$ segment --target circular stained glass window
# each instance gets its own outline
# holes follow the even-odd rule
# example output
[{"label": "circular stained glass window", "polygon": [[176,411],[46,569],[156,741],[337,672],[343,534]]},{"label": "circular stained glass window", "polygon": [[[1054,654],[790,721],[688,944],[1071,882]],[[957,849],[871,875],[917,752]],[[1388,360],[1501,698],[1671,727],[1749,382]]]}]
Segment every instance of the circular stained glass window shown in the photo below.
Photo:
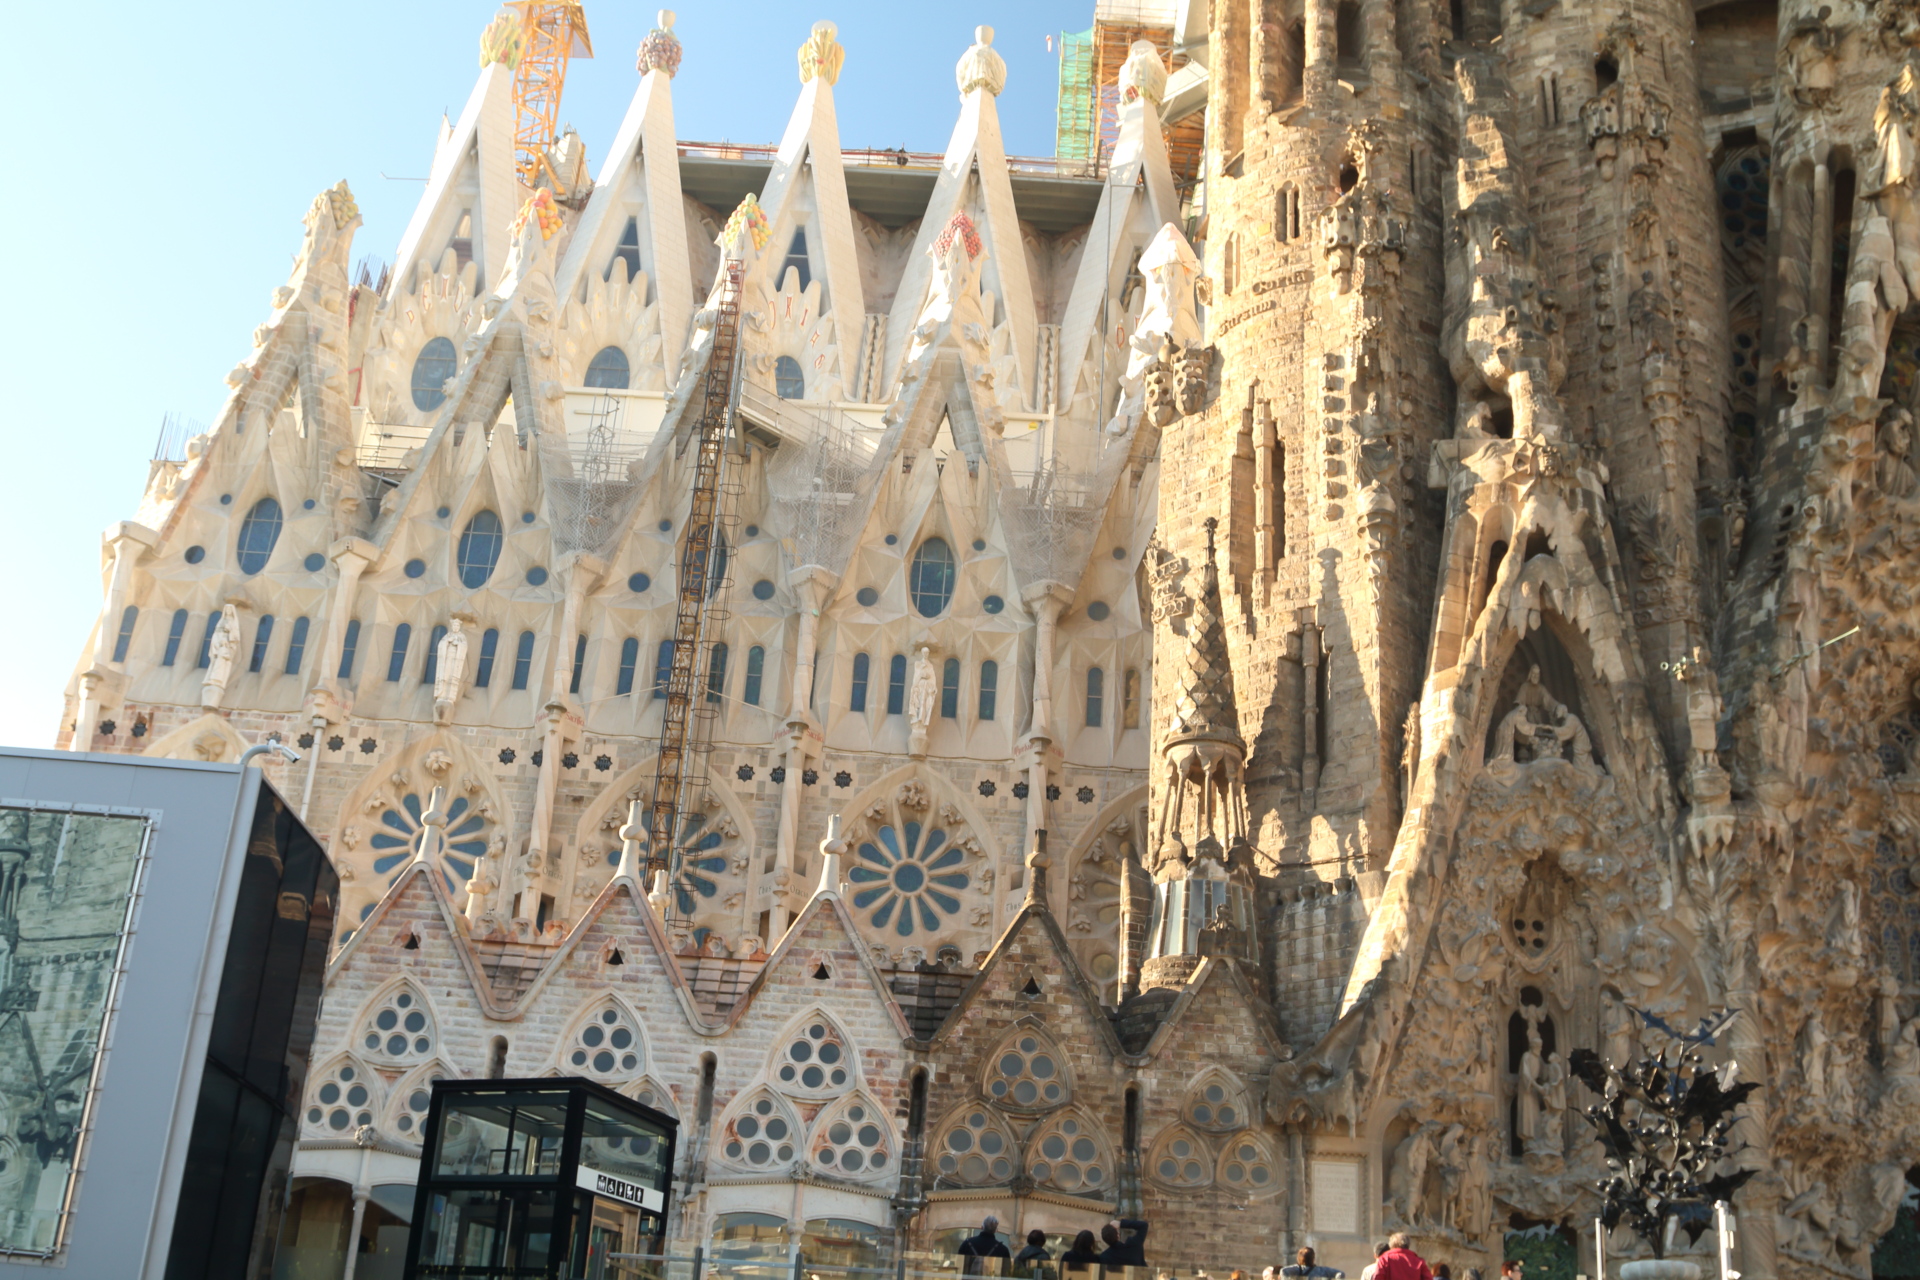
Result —
[{"label": "circular stained glass window", "polygon": [[760,579],[754,583],[751,589],[754,598],[764,601],[772,599],[775,593],[775,586],[769,579]]},{"label": "circular stained glass window", "polygon": [[428,412],[439,408],[447,398],[443,385],[457,373],[457,353],[451,341],[444,337],[435,337],[425,344],[416,358],[411,375],[411,394],[417,409]]},{"label": "circular stained glass window", "polygon": [[982,603],[983,610],[990,615],[998,615],[1004,608],[1004,601],[1000,596],[991,594],[985,597]]},{"label": "circular stained glass window", "polygon": [[1097,622],[1106,620],[1110,615],[1110,607],[1103,601],[1093,601],[1087,607],[1087,615],[1090,620]]},{"label": "circular stained glass window", "polygon": [[542,566],[536,565],[531,567],[526,571],[525,580],[531,586],[542,586],[548,581],[548,570]]},{"label": "circular stained glass window", "polygon": [[188,564],[198,564],[205,558],[205,547],[198,545],[188,547],[182,556]]},{"label": "circular stained glass window", "polygon": [[642,593],[648,590],[651,584],[650,576],[643,572],[637,572],[629,576],[628,583],[629,590],[636,593]]},{"label": "circular stained glass window", "polygon": [[403,569],[405,576],[410,579],[418,579],[424,575],[426,568],[423,560],[415,558],[406,562]]},{"label": "circular stained glass window", "polygon": [[864,607],[871,607],[877,603],[879,597],[876,589],[870,586],[859,588],[855,596],[857,603]]},{"label": "circular stained glass window", "polygon": [[319,572],[325,567],[325,558],[321,553],[316,552],[307,554],[303,563],[306,570],[310,572]]}]

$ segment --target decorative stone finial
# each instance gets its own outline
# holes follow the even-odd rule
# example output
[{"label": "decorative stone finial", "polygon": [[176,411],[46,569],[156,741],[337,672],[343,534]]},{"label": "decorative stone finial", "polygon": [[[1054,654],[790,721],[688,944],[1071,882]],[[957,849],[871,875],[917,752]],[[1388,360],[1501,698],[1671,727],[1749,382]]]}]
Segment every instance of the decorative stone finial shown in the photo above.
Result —
[{"label": "decorative stone finial", "polygon": [[640,882],[646,854],[645,845],[648,834],[642,820],[643,803],[636,799],[630,802],[627,823],[617,832],[623,845],[616,875],[630,880],[637,886]]},{"label": "decorative stone finial", "polygon": [[748,241],[756,252],[764,248],[771,234],[770,225],[753,192],[748,192],[730,216],[717,239],[725,257],[744,257]]},{"label": "decorative stone finial", "polygon": [[517,237],[532,218],[536,220],[542,241],[549,240],[562,228],[562,217],[554,201],[552,190],[543,186],[523,206],[510,227],[510,234]]},{"label": "decorative stone finial", "polygon": [[484,29],[480,38],[480,52],[479,63],[482,68],[498,63],[503,64],[510,70],[516,69],[524,51],[524,23],[520,14],[511,10],[502,10]]},{"label": "decorative stone finial", "polygon": [[1128,56],[1119,73],[1118,80],[1122,103],[1129,103],[1143,97],[1149,105],[1157,107],[1161,104],[1168,78],[1167,69],[1156,48],[1151,41],[1139,40],[1131,44]]},{"label": "decorative stone finial", "polygon": [[669,79],[676,74],[682,60],[683,47],[672,31],[676,16],[673,10],[663,9],[658,12],[658,23],[640,43],[636,58],[637,69],[643,76],[655,70],[663,71]]},{"label": "decorative stone finial", "polygon": [[671,901],[671,888],[667,871],[663,868],[655,871],[648,897],[649,904],[663,923],[667,920]]},{"label": "decorative stone finial", "polygon": [[838,892],[841,882],[841,858],[847,848],[847,842],[840,837],[841,819],[840,814],[829,815],[826,837],[819,846],[822,857],[820,878],[816,889],[816,893]]},{"label": "decorative stone finial", "polygon": [[413,861],[430,864],[437,860],[443,849],[445,837],[444,829],[447,822],[446,789],[445,785],[437,785],[432,788],[426,809],[421,818],[421,829]]},{"label": "decorative stone finial", "polygon": [[359,208],[349,188],[347,181],[343,178],[340,182],[326,192],[330,213],[337,228],[343,228],[359,217]]},{"label": "decorative stone finial", "polygon": [[814,24],[811,35],[798,51],[799,73],[800,82],[804,85],[817,77],[830,86],[836,84],[845,59],[845,48],[836,41],[837,28],[833,22],[823,20]]},{"label": "decorative stone finial", "polygon": [[1045,906],[1047,902],[1047,871],[1050,866],[1050,857],[1047,852],[1047,830],[1038,828],[1034,833],[1033,849],[1026,858],[1027,878],[1024,906]]},{"label": "decorative stone finial", "polygon": [[997,97],[1004,87],[1006,79],[1006,66],[1003,58],[991,48],[994,32],[992,27],[983,25],[976,28],[976,42],[963,54],[956,67],[956,78],[962,100],[976,88],[984,88],[988,93]]}]

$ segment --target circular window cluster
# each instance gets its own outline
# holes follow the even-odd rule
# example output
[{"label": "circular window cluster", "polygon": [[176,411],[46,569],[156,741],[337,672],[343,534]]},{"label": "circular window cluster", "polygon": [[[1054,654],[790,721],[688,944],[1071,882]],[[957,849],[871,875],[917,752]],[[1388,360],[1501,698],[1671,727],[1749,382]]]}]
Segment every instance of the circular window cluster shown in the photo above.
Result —
[{"label": "circular window cluster", "polygon": [[1012,1169],[1005,1138],[999,1131],[988,1127],[987,1116],[982,1112],[973,1112],[968,1116],[964,1125],[956,1127],[946,1135],[938,1162],[941,1172],[968,1182],[1004,1181],[1011,1175]]},{"label": "circular window cluster", "polygon": [[307,1119],[310,1124],[323,1125],[337,1132],[346,1132],[350,1127],[372,1124],[372,1114],[368,1108],[372,1097],[366,1085],[358,1081],[356,1067],[344,1066],[330,1079],[321,1085],[316,1094],[316,1105],[309,1107]]},{"label": "circular window cluster", "polygon": [[639,1069],[638,1034],[619,1010],[608,1008],[600,1013],[597,1019],[584,1025],[576,1035],[569,1059],[572,1066],[602,1075],[629,1073]]},{"label": "circular window cluster", "polygon": [[1237,1126],[1241,1120],[1224,1086],[1218,1083],[1208,1084],[1190,1110],[1190,1117],[1194,1122],[1202,1125],[1229,1128]]},{"label": "circular window cluster", "polygon": [[1242,1143],[1237,1145],[1230,1153],[1223,1170],[1226,1181],[1238,1187],[1264,1188],[1272,1184],[1273,1171],[1264,1154],[1253,1143]]},{"label": "circular window cluster", "polygon": [[804,1034],[790,1043],[786,1052],[787,1061],[779,1068],[778,1077],[783,1083],[794,1084],[806,1089],[817,1089],[844,1086],[849,1077],[843,1062],[845,1052],[843,1047],[823,1023],[813,1023]]},{"label": "circular window cluster", "polygon": [[1107,1172],[1098,1164],[1099,1146],[1073,1119],[1067,1119],[1040,1141],[1029,1173],[1036,1182],[1050,1181],[1064,1189],[1071,1190],[1084,1185],[1096,1188],[1104,1182]]},{"label": "circular window cluster", "polygon": [[855,1104],[839,1119],[828,1125],[814,1152],[815,1163],[822,1169],[852,1173],[885,1168],[888,1158],[884,1145],[884,1133],[876,1117],[870,1115],[866,1107]]},{"label": "circular window cluster", "polygon": [[403,990],[390,997],[368,1022],[363,1042],[367,1050],[383,1053],[390,1057],[402,1057],[427,1053],[431,1050],[433,1041],[427,1013],[418,1004],[412,992]]},{"label": "circular window cluster", "polygon": [[758,1166],[790,1161],[793,1156],[790,1127],[786,1119],[775,1113],[774,1102],[764,1097],[755,1102],[747,1113],[740,1116],[731,1125],[729,1139],[723,1151],[728,1158]]},{"label": "circular window cluster", "polygon": [[1058,1078],[1058,1063],[1034,1036],[1026,1036],[1003,1052],[995,1065],[995,1073],[987,1090],[994,1099],[1020,1106],[1050,1105],[1064,1100],[1065,1092]]},{"label": "circular window cluster", "polygon": [[396,1128],[403,1133],[416,1133],[424,1128],[431,1099],[430,1089],[424,1086],[411,1090],[404,1100],[404,1108],[395,1121]]},{"label": "circular window cluster", "polygon": [[1186,1137],[1177,1137],[1165,1147],[1156,1166],[1157,1175],[1165,1182],[1181,1185],[1201,1185],[1207,1181],[1206,1171],[1200,1159],[1204,1154],[1196,1143]]}]

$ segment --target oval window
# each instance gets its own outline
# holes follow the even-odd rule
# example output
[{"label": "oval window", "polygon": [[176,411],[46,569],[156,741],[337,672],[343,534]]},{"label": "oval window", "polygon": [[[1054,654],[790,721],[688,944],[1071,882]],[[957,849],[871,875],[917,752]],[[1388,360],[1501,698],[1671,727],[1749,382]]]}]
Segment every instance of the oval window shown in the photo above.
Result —
[{"label": "oval window", "polygon": [[483,510],[471,518],[461,536],[457,548],[458,571],[463,585],[470,589],[484,585],[495,568],[502,547],[503,529],[498,515],[490,510]]},{"label": "oval window", "polygon": [[417,408],[423,411],[430,411],[439,407],[447,399],[443,384],[457,372],[457,357],[454,345],[446,337],[435,337],[423,346],[414,364],[411,379],[412,398]]},{"label": "oval window", "polygon": [[954,587],[955,560],[949,545],[940,537],[930,537],[923,542],[915,553],[910,569],[910,592],[916,610],[924,617],[935,617],[944,612],[951,600]]},{"label": "oval window", "polygon": [[274,498],[266,497],[258,501],[243,520],[239,533],[237,548],[238,565],[243,573],[252,574],[259,572],[267,563],[281,530],[283,522],[282,508]]},{"label": "oval window", "polygon": [[609,345],[597,352],[589,364],[585,378],[585,387],[600,389],[627,389],[630,384],[630,368],[628,359],[623,349],[614,345]]},{"label": "oval window", "polygon": [[802,399],[805,393],[805,384],[803,370],[798,361],[790,356],[781,356],[776,359],[775,370],[775,388],[777,396],[784,399]]}]

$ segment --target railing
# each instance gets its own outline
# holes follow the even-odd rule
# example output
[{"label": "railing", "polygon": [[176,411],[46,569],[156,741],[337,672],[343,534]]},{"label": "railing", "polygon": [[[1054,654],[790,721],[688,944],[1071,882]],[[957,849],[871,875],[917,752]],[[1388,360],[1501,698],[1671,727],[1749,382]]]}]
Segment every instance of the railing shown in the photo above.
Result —
[{"label": "railing", "polygon": [[[842,166],[858,168],[895,168],[937,171],[945,161],[944,154],[882,149],[847,149],[842,151]],[[1009,157],[1006,162],[1010,171],[1017,174],[1064,178],[1096,179],[1105,175],[1104,161],[1059,157]],[[681,141],[677,145],[682,158],[771,162],[779,152],[777,144],[741,144],[722,142]]]},{"label": "railing", "polygon": [[[861,1266],[814,1263],[802,1258],[791,1261],[713,1257],[698,1249],[691,1255],[678,1255],[614,1252],[589,1258],[577,1280],[961,1280],[962,1276],[1004,1277],[1008,1280],[1226,1280],[1237,1270],[1250,1280],[1274,1260],[1261,1253],[1233,1261],[1167,1261],[1140,1267],[1106,1269],[1096,1265],[1063,1271],[1057,1260],[1017,1267],[1004,1259],[967,1259],[910,1252],[889,1265]],[[972,1263],[973,1270],[965,1270],[962,1263]]]}]

